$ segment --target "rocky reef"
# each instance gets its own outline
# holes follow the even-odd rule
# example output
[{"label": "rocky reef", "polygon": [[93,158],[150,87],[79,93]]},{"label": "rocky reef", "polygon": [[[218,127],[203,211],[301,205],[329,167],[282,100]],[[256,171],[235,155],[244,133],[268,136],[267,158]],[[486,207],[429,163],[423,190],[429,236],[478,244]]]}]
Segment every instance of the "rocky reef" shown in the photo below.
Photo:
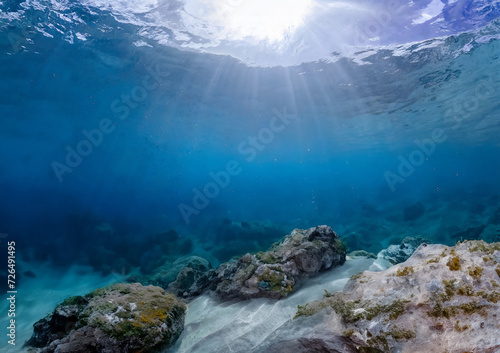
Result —
[{"label": "rocky reef", "polygon": [[236,298],[245,299],[263,297],[277,299],[287,296],[297,287],[301,279],[313,276],[320,272],[327,270],[344,263],[346,258],[346,248],[333,230],[329,227],[324,225],[304,230],[296,229],[282,241],[273,245],[267,252],[260,252],[253,255],[247,254],[235,260],[220,265],[215,271],[215,280],[212,286],[219,297],[224,300]]},{"label": "rocky reef", "polygon": [[[180,259],[142,280],[165,287],[145,286],[138,283],[120,284],[96,290],[86,295],[68,298],[51,313],[34,325],[34,333],[28,344],[35,353],[156,352],[172,345],[181,336],[173,348],[180,352],[238,352],[239,347],[252,353],[293,352],[299,353],[330,352],[354,353],[419,352],[434,353],[499,352],[500,278],[500,244],[474,240],[458,243],[454,246],[428,245],[422,238],[405,238],[401,245],[393,246],[377,255],[360,251],[352,253],[346,260],[346,247],[329,226],[318,226],[306,230],[296,229],[266,251],[241,256],[212,269],[208,261],[194,256]],[[192,299],[183,334],[186,305],[176,297]],[[271,300],[243,301],[254,298],[267,298]],[[224,300],[243,300],[229,305]],[[329,290],[321,298],[326,282]],[[212,290],[212,294],[200,295],[205,290]],[[248,323],[249,316],[258,324]],[[308,285],[299,290],[304,281]],[[387,260],[397,264],[391,267]]]},{"label": "rocky reef", "polygon": [[113,353],[136,352],[157,352],[174,343],[183,330],[186,306],[171,294],[167,294],[162,288],[136,284],[118,284],[111,287],[98,289],[84,296],[70,297],[56,307],[54,311],[44,318],[34,324],[34,333],[27,345],[38,349],[31,348],[30,352],[49,353],[94,353],[102,352]]},{"label": "rocky reef", "polygon": [[468,241],[452,247],[422,244],[407,261],[381,272],[366,271],[352,277],[341,292],[325,294],[324,299],[299,306],[295,319],[278,330],[256,352],[278,352],[280,347],[286,347],[295,352],[437,352],[500,352],[499,324],[500,306],[500,243],[489,244],[482,241]]},{"label": "rocky reef", "polygon": [[160,266],[154,274],[130,277],[129,281],[139,280],[143,283],[117,284],[109,288],[102,288],[83,296],[72,297],[59,304],[51,314],[35,323],[33,336],[26,345],[37,348],[32,351],[41,353],[144,352],[156,352],[172,344],[182,332],[186,307],[177,297],[192,298],[211,288],[221,300],[233,299],[266,298],[281,299],[298,287],[300,280],[317,274],[344,263],[346,259],[346,248],[332,229],[326,226],[319,226],[305,230],[296,229],[279,243],[275,243],[268,251],[245,255],[212,269],[210,263],[204,259],[193,256]]},{"label": "rocky reef", "polygon": [[300,280],[306,278],[344,263],[346,258],[346,248],[334,231],[329,226],[319,226],[305,230],[295,229],[280,242],[273,244],[268,251],[245,255],[222,264],[215,269],[211,269],[211,265],[206,260],[194,256],[178,260],[169,266],[164,266],[158,269],[154,274],[148,276],[130,277],[130,281],[138,281],[144,284],[152,284],[160,286],[182,298],[189,299],[200,294],[207,289],[212,289],[221,300],[233,299],[268,298],[279,299],[285,297],[297,288]]}]

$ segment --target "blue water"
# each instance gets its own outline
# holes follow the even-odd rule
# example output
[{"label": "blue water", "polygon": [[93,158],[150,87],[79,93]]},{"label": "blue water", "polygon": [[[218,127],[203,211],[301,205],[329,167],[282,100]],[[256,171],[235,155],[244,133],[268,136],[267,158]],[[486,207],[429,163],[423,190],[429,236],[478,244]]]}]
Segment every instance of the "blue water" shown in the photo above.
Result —
[{"label": "blue water", "polygon": [[[166,43],[156,36],[151,24],[138,24],[114,8],[103,8],[91,3],[0,2],[0,120],[0,231],[4,240],[16,240],[20,256],[27,262],[49,262],[62,268],[76,263],[92,266],[98,273],[125,272],[140,265],[147,272],[156,266],[165,254],[174,257],[196,254],[209,258],[214,265],[246,252],[263,250],[293,229],[328,224],[342,236],[351,250],[361,249],[376,252],[406,236],[422,236],[433,242],[451,244],[466,237],[470,228],[485,227],[472,237],[500,241],[500,176],[499,113],[500,83],[499,2],[443,2],[444,9],[427,26],[418,24],[418,30],[393,34],[415,14],[409,10],[383,32],[375,46],[354,52],[339,52],[307,62],[276,65],[277,58],[259,61],[260,55],[248,54],[248,62],[231,47],[217,56],[208,49],[201,52],[179,42]],[[423,11],[431,2],[423,0],[410,10]],[[150,21],[142,11],[135,17]]]}]

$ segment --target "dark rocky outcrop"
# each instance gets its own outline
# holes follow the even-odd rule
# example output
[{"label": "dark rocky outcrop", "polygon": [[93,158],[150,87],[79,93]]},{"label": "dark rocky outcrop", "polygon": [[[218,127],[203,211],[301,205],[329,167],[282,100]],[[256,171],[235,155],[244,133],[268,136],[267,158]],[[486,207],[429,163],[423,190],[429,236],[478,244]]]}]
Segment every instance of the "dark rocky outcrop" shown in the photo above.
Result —
[{"label": "dark rocky outcrop", "polygon": [[155,270],[151,275],[135,275],[128,278],[126,282],[138,282],[144,285],[153,285],[161,287],[181,298],[189,299],[202,293],[204,289],[210,286],[211,282],[211,276],[213,276],[212,265],[206,259],[196,256],[182,257],[173,262],[166,262]]},{"label": "dark rocky outcrop", "polygon": [[426,243],[429,241],[427,239],[420,237],[405,237],[399,245],[391,245],[386,249],[383,250],[377,255],[387,260],[393,264],[401,263],[407,260],[416,250],[422,243]]},{"label": "dark rocky outcrop", "polygon": [[206,288],[210,287],[214,279],[214,272],[207,260],[200,258],[200,260],[194,263],[190,262],[179,271],[174,281],[168,285],[167,290],[182,298],[190,299],[201,294]]},{"label": "dark rocky outcrop", "polygon": [[57,306],[51,314],[34,324],[34,334],[25,345],[39,348],[35,352],[46,353],[98,353],[157,352],[175,342],[183,329],[186,306],[173,295],[165,293],[162,288],[136,284],[118,284],[111,287],[98,289],[84,296],[78,296],[69,298]]},{"label": "dark rocky outcrop", "polygon": [[151,284],[160,286],[165,289],[184,299],[191,299],[207,289],[212,289],[223,300],[236,298],[243,299],[264,297],[278,299],[286,296],[294,290],[300,280],[344,263],[346,258],[346,248],[334,231],[329,226],[319,226],[305,230],[296,229],[279,243],[275,243],[268,251],[249,254],[222,264],[215,269],[211,269],[210,263],[205,259],[195,256],[180,259],[172,263],[167,263],[160,267],[151,275],[130,277],[127,281],[137,281],[143,284]]},{"label": "dark rocky outcrop", "polygon": [[212,288],[219,297],[224,300],[236,298],[244,299],[264,297],[278,299],[286,296],[292,292],[300,280],[344,263],[346,258],[346,248],[333,230],[327,226],[320,226],[304,230],[296,229],[282,241],[273,245],[268,252],[260,252],[254,255],[248,254],[219,266],[214,272],[215,276]]}]

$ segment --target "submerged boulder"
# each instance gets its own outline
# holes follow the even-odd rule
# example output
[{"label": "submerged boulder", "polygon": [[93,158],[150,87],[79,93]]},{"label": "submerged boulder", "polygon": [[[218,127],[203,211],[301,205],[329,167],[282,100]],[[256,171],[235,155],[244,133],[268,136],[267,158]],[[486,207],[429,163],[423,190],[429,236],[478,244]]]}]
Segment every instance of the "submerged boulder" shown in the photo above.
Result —
[{"label": "submerged boulder", "polygon": [[207,287],[209,287],[213,279],[213,272],[211,264],[205,259],[195,256],[190,256],[188,261],[181,261],[182,266],[178,272],[175,280],[168,285],[167,290],[182,298],[189,299],[201,294]]},{"label": "submerged boulder", "polygon": [[210,286],[211,280],[211,273],[212,266],[208,260],[197,256],[189,256],[177,259],[173,262],[166,262],[160,266],[152,273],[148,275],[135,275],[128,278],[126,282],[138,282],[144,285],[152,285],[161,287],[181,298],[190,299],[202,293],[204,289]]},{"label": "submerged boulder", "polygon": [[278,299],[286,296],[292,292],[300,280],[344,263],[346,258],[346,248],[334,231],[329,226],[319,226],[305,230],[296,229],[282,241],[273,245],[270,250],[252,255],[247,254],[237,259],[220,265],[214,272],[212,287],[220,298],[224,300],[235,298],[243,299],[264,297]]},{"label": "submerged boulder", "polygon": [[339,342],[338,336],[343,336],[347,341],[342,341],[348,347],[357,346],[360,352],[473,352],[500,352],[499,324],[500,308],[500,243],[489,244],[482,241],[468,241],[452,247],[422,244],[407,261],[381,272],[366,271],[351,278],[342,292],[327,293],[322,300],[311,302],[299,308],[295,319],[285,325],[255,352],[267,352],[279,343],[292,339],[298,342],[310,340],[331,341]]},{"label": "submerged boulder", "polygon": [[127,280],[159,286],[179,297],[189,300],[200,294],[205,290],[212,289],[223,300],[236,298],[243,299],[264,297],[278,299],[286,296],[293,291],[300,279],[308,277],[344,263],[346,258],[346,248],[334,231],[329,226],[319,226],[305,230],[296,229],[280,242],[275,244],[266,252],[259,252],[253,255],[249,254],[222,264],[215,269],[211,269],[211,265],[206,259],[194,256],[179,259],[172,263],[168,262],[158,268],[150,275],[132,276]]},{"label": "submerged boulder", "polygon": [[84,296],[77,296],[66,299],[63,303],[59,304],[52,313],[34,324],[34,334],[26,345],[39,348],[36,352],[45,353],[94,353],[102,352],[113,353],[136,352],[157,352],[175,342],[183,329],[186,306],[173,295],[165,293],[162,288],[135,284],[118,284],[111,287],[98,289]]},{"label": "submerged boulder", "polygon": [[426,238],[418,237],[405,237],[399,245],[391,245],[386,249],[379,252],[378,256],[388,261],[393,264],[401,263],[407,260],[417,249],[421,244],[429,242]]}]

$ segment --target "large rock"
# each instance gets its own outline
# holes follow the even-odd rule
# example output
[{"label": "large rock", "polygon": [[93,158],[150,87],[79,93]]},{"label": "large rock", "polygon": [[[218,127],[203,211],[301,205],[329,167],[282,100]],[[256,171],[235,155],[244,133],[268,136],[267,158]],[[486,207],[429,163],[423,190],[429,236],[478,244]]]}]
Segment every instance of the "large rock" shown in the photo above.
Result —
[{"label": "large rock", "polygon": [[190,299],[202,293],[206,288],[210,286],[212,280],[211,276],[213,272],[210,272],[212,266],[208,260],[197,256],[182,257],[173,262],[167,262],[155,269],[154,272],[148,275],[135,275],[128,278],[127,282],[139,282],[144,285],[152,285],[161,287],[181,298]]},{"label": "large rock", "polygon": [[243,299],[264,297],[278,299],[286,296],[294,290],[300,280],[344,263],[346,258],[346,248],[333,230],[327,226],[319,226],[305,230],[295,229],[279,243],[274,244],[268,252],[260,252],[254,255],[247,254],[238,259],[220,265],[215,271],[214,281],[211,286],[219,297],[224,300],[235,298]]},{"label": "large rock", "polygon": [[211,268],[211,264],[206,260],[198,257],[193,256],[190,259],[194,260],[187,263],[178,271],[175,280],[168,285],[167,290],[182,298],[191,299],[199,295],[213,283],[214,272]]},{"label": "large rock", "polygon": [[293,339],[299,342],[312,339],[324,342],[332,341],[339,342],[338,335],[348,340],[346,347],[358,346],[361,352],[424,352],[428,353],[457,352],[500,352],[500,324],[498,320],[500,313],[500,243],[489,244],[482,241],[469,241],[452,247],[422,244],[407,261],[382,272],[365,272],[351,278],[342,292],[327,293],[323,299],[299,307],[296,318],[254,352],[267,352],[279,342],[290,338],[289,332],[295,332]]},{"label": "large rock", "polygon": [[51,314],[34,324],[34,334],[26,345],[40,348],[37,352],[46,353],[93,353],[156,352],[172,344],[178,337],[183,329],[186,306],[171,294],[166,294],[162,288],[136,284],[118,284],[108,288],[102,288],[83,296],[72,297],[59,304]]},{"label": "large rock", "polygon": [[392,263],[393,265],[401,263],[407,260],[417,249],[421,244],[429,242],[426,238],[418,237],[405,237],[399,245],[391,245],[386,249],[379,252],[378,256]]},{"label": "large rock", "polygon": [[136,281],[146,285],[150,284],[159,286],[179,297],[189,300],[200,294],[207,289],[212,289],[223,300],[236,298],[243,299],[264,297],[278,299],[286,296],[294,290],[300,280],[344,263],[346,256],[346,247],[331,228],[326,226],[319,226],[305,230],[296,229],[282,241],[273,245],[270,250],[253,254],[247,254],[239,258],[222,264],[217,269],[211,269],[210,263],[205,259],[195,256],[179,259],[172,263],[167,263],[157,268],[151,275],[131,276],[127,281]]}]

